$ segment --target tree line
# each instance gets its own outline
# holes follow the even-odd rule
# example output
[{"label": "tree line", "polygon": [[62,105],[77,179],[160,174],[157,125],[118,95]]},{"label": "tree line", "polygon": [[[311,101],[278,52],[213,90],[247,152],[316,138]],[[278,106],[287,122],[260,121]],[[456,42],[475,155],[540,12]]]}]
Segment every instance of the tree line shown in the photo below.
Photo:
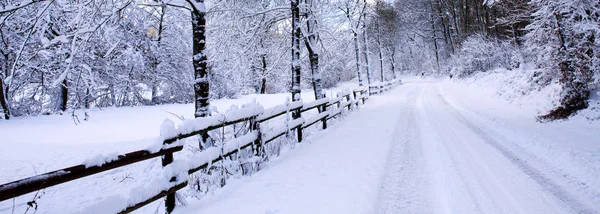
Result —
[{"label": "tree line", "polygon": [[599,68],[599,2],[590,0],[285,0],[108,0],[5,0],[0,3],[0,109],[4,119],[28,115],[51,114],[80,109],[195,102],[197,117],[210,115],[209,100],[255,93],[272,93],[291,92],[293,100],[305,88],[313,88],[316,99],[323,97],[323,89],[356,78],[361,86],[396,78],[396,74],[449,75],[461,78],[500,67],[514,69],[528,63],[544,71],[535,75],[533,83],[543,85],[558,80],[563,87],[560,106],[540,119],[565,118],[586,107],[591,91],[597,89]]},{"label": "tree line", "polygon": [[[245,1],[225,0],[205,2],[201,0],[79,0],[75,1],[53,0],[8,0],[0,3],[0,72],[0,110],[4,119],[21,116],[59,113],[79,109],[194,102],[196,107],[195,115],[199,117],[209,115],[209,100],[253,93],[276,93],[290,91],[295,94],[310,85],[315,91],[315,98],[323,97],[322,89],[353,78],[351,50],[347,45],[364,29],[367,18],[371,4],[364,1],[280,0],[261,0]],[[390,43],[380,47],[392,52],[396,48]],[[365,45],[364,40],[355,40],[356,45]],[[364,58],[361,51],[357,60]],[[395,73],[395,69],[386,72]]]},{"label": "tree line", "polygon": [[400,15],[400,35],[401,61],[406,63],[400,70],[411,70],[415,73],[430,73],[434,75],[449,75],[460,78],[469,77],[477,73],[490,71],[499,68],[511,70],[528,66],[538,70],[530,78],[529,82],[537,87],[543,87],[557,81],[562,87],[559,103],[554,109],[538,117],[542,121],[546,121],[566,118],[587,107],[591,92],[598,89],[600,73],[600,10],[600,2],[592,0],[416,0],[414,1],[395,1],[395,7]]}]

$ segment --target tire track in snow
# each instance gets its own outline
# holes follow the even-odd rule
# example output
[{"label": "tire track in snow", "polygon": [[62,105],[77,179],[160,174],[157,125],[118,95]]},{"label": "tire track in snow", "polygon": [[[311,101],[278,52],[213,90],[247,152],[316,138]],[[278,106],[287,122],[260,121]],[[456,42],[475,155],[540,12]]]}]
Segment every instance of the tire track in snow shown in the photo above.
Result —
[{"label": "tire track in snow", "polygon": [[[506,138],[501,142],[515,154],[528,162],[534,167],[543,172],[561,186],[569,191],[578,193],[580,199],[586,199],[589,207],[600,211],[600,184],[598,178],[600,174],[600,161],[595,151],[600,151],[592,140],[594,136],[587,133],[594,133],[599,129],[594,127],[578,127],[576,132],[568,126],[554,126],[558,124],[541,124],[531,121],[513,121],[508,117],[501,115],[485,113],[470,106],[463,101],[454,96],[446,96],[447,92],[442,89],[442,84],[438,84],[438,89],[441,94],[451,106],[474,124],[485,124],[479,127],[493,137],[498,136]],[[574,149],[570,144],[575,140],[577,145]],[[589,143],[576,142],[584,139]],[[486,125],[488,123],[494,126]]]},{"label": "tire track in snow", "polygon": [[386,174],[384,179],[376,213],[381,214],[410,213],[423,213],[429,204],[426,193],[423,189],[426,186],[423,172],[424,164],[419,134],[420,132],[415,113],[415,107],[411,105],[416,101],[417,97],[424,88],[420,86],[412,88],[408,95],[407,105],[401,107],[406,114],[397,119],[403,122],[399,122],[394,132],[394,141],[388,159]]},{"label": "tire track in snow", "polygon": [[[442,200],[438,208],[437,212],[444,213],[483,213],[477,196],[475,192],[477,186],[472,180],[468,180],[461,163],[457,157],[455,149],[450,147],[451,141],[446,131],[446,127],[439,122],[440,118],[432,109],[428,99],[423,94],[420,97],[418,105],[421,116],[420,118],[428,129],[422,135],[429,135],[428,139],[424,139],[421,143],[427,148],[429,167],[433,167],[429,178],[438,183],[433,193],[438,196],[438,200]],[[422,92],[429,91],[430,87],[428,87]],[[463,203],[467,201],[472,203]]]},{"label": "tire track in snow", "polygon": [[598,212],[590,208],[585,204],[575,198],[552,180],[546,176],[539,170],[520,158],[510,150],[503,146],[498,140],[507,141],[505,137],[500,137],[500,139],[495,139],[465,117],[446,101],[444,97],[440,95],[439,88],[437,95],[443,104],[447,106],[448,112],[464,125],[477,135],[486,143],[498,151],[508,160],[529,176],[533,180],[565,204],[572,210],[578,213],[598,213]]}]

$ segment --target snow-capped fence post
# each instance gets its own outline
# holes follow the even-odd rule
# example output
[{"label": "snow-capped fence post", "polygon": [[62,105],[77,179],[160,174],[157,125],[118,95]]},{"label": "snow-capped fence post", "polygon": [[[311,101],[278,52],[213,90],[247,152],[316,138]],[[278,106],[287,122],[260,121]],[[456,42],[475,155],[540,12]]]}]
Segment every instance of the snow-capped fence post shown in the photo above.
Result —
[{"label": "snow-capped fence post", "polygon": [[[170,213],[174,210],[175,206],[175,194],[174,192],[170,194],[168,194],[165,198],[165,209],[166,213]],[[173,161],[173,154],[172,152],[170,153],[166,153],[166,154],[162,156],[161,160],[163,168],[172,163]],[[170,182],[173,182],[177,179],[174,177],[173,176],[170,180]],[[169,144],[168,142],[164,142],[164,144]]]},{"label": "snow-capped fence post", "polygon": [[[302,126],[299,126],[297,129],[297,139],[298,143],[302,142],[303,138],[302,130]],[[299,117],[295,118],[293,119],[296,119],[301,118]],[[299,112],[298,115],[300,114]]]},{"label": "snow-capped fence post", "polygon": [[[327,117],[324,117],[322,120],[322,128],[323,130],[327,129]],[[319,107],[320,111],[321,112],[326,112],[327,110],[327,103],[325,104],[320,108]],[[326,95],[324,93],[323,95],[323,99],[327,99]]]},{"label": "snow-capped fence post", "polygon": [[351,110],[352,104],[351,106],[352,101],[351,96],[352,95],[349,94],[345,95],[347,103],[349,103],[348,108],[348,110]]},{"label": "snow-capped fence post", "polygon": [[260,125],[258,121],[257,122],[257,117],[253,117],[250,121],[250,132],[255,131],[257,132],[257,137],[255,141],[254,140],[255,150],[255,155],[264,159],[266,154],[263,147],[262,138],[262,134],[260,129]]}]

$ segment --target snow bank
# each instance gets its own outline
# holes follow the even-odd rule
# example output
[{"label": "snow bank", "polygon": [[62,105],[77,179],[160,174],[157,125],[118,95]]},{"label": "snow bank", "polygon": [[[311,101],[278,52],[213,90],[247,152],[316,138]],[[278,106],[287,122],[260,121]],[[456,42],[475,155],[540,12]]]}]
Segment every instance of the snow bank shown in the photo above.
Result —
[{"label": "snow bank", "polygon": [[458,82],[466,83],[468,87],[478,88],[472,90],[482,90],[495,95],[520,107],[533,117],[547,112],[558,104],[561,87],[557,81],[549,82],[541,86],[539,82],[543,82],[537,76],[540,71],[535,69],[522,68],[513,70],[498,69],[488,72],[478,73],[464,80],[458,80]]},{"label": "snow bank", "polygon": [[[83,209],[80,213],[101,214],[110,214],[117,213],[131,206],[147,200],[163,191],[165,191],[180,184],[187,182],[187,173],[177,169],[178,174],[172,174],[176,170],[165,168],[165,175],[170,175],[164,177],[152,179],[149,183],[143,184],[130,189],[128,194],[124,195],[114,195],[106,197],[98,203],[89,206]],[[170,182],[170,177],[176,177],[176,182]],[[176,166],[176,164],[172,164],[170,165]]]},{"label": "snow bank", "polygon": [[[501,98],[519,107],[532,118],[545,114],[559,105],[560,95],[562,88],[558,80],[543,79],[543,75],[541,75],[541,70],[524,66],[515,70],[500,69],[496,69],[489,72],[481,72],[465,79],[458,79],[456,82],[465,84],[466,87],[475,88],[472,90],[482,90],[485,92]],[[600,120],[600,91],[597,89],[591,92],[588,108],[580,111],[569,120]]]}]

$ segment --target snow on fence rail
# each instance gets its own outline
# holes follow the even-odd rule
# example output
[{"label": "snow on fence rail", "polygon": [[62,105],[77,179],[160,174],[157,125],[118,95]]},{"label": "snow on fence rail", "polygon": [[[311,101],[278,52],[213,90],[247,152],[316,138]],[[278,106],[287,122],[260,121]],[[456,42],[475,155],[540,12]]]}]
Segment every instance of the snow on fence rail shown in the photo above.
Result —
[{"label": "snow on fence rail", "polygon": [[385,82],[373,84],[369,86],[369,95],[379,94],[390,89],[395,85],[402,83],[400,79],[396,79],[388,82]]},{"label": "snow on fence rail", "polygon": [[[239,152],[243,149],[251,147],[257,156],[264,155],[263,146],[281,136],[288,134],[292,130],[297,130],[298,142],[302,141],[302,129],[306,128],[321,121],[323,130],[327,128],[327,120],[339,115],[347,108],[364,103],[368,99],[369,95],[381,93],[400,83],[400,81],[395,80],[390,82],[368,87],[362,87],[353,91],[347,90],[339,93],[337,98],[325,98],[304,104],[300,101],[285,104],[266,109],[255,103],[247,105],[238,110],[208,117],[198,118],[184,121],[177,129],[172,122],[165,122],[161,127],[161,136],[160,145],[147,149],[109,157],[99,156],[82,164],[0,185],[0,201],[6,200],[57,185],[106,171],[154,158],[161,157],[164,174],[169,178],[158,179],[161,184],[145,189],[142,197],[137,197],[126,200],[120,200],[122,204],[115,205],[113,212],[118,213],[128,213],[147,205],[166,196],[165,201],[166,212],[170,213],[175,207],[175,192],[186,187],[188,183],[185,175],[194,173]],[[173,154],[182,150],[184,146],[181,140],[217,129],[236,124],[249,121],[251,129],[249,133],[226,142],[221,148],[213,147],[204,150],[188,159],[174,161]],[[313,109],[318,109],[320,113],[307,119],[300,117],[265,133],[261,132],[261,123],[265,122],[293,111],[300,110],[300,114]]]}]

